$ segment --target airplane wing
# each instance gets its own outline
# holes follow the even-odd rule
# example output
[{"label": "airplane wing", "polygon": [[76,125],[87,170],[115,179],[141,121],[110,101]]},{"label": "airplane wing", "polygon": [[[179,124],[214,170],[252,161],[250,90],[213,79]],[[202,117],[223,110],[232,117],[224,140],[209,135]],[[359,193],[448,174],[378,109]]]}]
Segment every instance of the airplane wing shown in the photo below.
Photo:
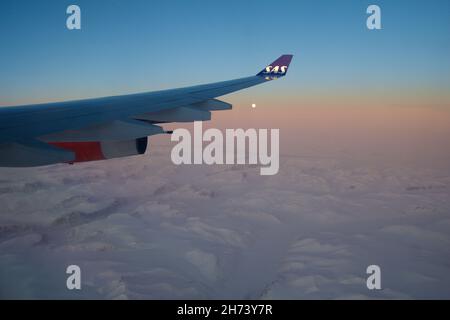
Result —
[{"label": "airplane wing", "polygon": [[256,75],[238,79],[177,89],[72,101],[10,107],[0,107],[0,167],[24,167],[45,165],[62,162],[68,163],[106,159],[141,154],[147,149],[147,137],[165,132],[158,124],[170,122],[186,122],[210,120],[212,111],[232,109],[231,105],[216,99],[217,97],[285,76],[293,55],[282,55]]}]

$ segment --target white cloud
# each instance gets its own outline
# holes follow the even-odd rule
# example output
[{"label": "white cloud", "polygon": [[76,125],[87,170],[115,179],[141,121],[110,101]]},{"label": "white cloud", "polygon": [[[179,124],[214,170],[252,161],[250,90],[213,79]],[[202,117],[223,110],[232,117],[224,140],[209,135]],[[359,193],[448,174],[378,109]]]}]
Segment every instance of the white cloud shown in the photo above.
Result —
[{"label": "white cloud", "polygon": [[[281,157],[280,174],[270,177],[260,176],[258,168],[247,166],[175,166],[170,163],[168,147],[163,145],[154,148],[150,155],[70,166],[62,165],[30,169],[0,169],[0,294],[2,298],[36,298],[40,297],[73,298],[80,297],[62,288],[65,280],[65,266],[78,263],[83,271],[83,297],[114,299],[153,298],[291,298],[365,299],[415,297],[424,298],[450,298],[449,235],[450,181],[447,177],[429,169],[348,165],[344,160],[316,157]],[[365,285],[366,267],[370,264],[379,264],[382,269],[382,292],[368,291]]]}]

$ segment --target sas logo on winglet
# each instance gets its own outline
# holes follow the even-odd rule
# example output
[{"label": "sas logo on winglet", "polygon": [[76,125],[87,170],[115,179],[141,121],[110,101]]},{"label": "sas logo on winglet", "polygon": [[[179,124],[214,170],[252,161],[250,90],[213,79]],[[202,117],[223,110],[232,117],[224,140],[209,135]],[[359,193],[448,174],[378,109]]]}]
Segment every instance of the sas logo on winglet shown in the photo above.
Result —
[{"label": "sas logo on winglet", "polygon": [[294,55],[282,55],[276,60],[269,64],[262,70],[256,75],[258,76],[262,76],[267,80],[273,80],[282,77],[286,75],[291,61],[293,56]]},{"label": "sas logo on winglet", "polygon": [[263,72],[263,74],[278,74],[283,75],[286,73],[288,66],[276,66],[274,67],[270,65],[268,66],[267,66]]}]

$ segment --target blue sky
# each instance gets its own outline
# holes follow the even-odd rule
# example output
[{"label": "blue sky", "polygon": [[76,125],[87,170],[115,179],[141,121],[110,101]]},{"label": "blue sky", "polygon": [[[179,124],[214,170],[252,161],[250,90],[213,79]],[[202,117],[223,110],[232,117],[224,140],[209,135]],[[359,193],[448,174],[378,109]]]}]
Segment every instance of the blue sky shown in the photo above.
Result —
[{"label": "blue sky", "polygon": [[[282,87],[294,94],[299,90],[356,92],[387,89],[410,90],[422,90],[444,94],[450,84],[450,2],[445,0],[427,1],[297,1],[234,1],[179,0],[175,1],[76,0],[66,1],[17,1],[7,0],[0,3],[0,104],[4,105],[154,90],[229,79],[253,74],[283,53],[293,53],[295,57],[290,72],[290,83],[277,83],[273,88]],[[366,27],[366,8],[370,3],[381,6],[383,30],[369,31]],[[66,7],[71,4],[80,5],[82,13],[82,31],[70,31],[66,29]]]}]

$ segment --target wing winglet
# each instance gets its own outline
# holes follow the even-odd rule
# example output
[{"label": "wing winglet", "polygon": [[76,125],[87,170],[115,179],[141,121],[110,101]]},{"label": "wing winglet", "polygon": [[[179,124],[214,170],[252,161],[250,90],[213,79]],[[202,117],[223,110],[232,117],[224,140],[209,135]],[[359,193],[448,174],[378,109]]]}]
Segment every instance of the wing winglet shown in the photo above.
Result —
[{"label": "wing winglet", "polygon": [[286,75],[288,69],[292,59],[293,55],[289,54],[286,54],[281,56],[258,73],[257,76],[266,77],[266,78],[275,79]]}]

